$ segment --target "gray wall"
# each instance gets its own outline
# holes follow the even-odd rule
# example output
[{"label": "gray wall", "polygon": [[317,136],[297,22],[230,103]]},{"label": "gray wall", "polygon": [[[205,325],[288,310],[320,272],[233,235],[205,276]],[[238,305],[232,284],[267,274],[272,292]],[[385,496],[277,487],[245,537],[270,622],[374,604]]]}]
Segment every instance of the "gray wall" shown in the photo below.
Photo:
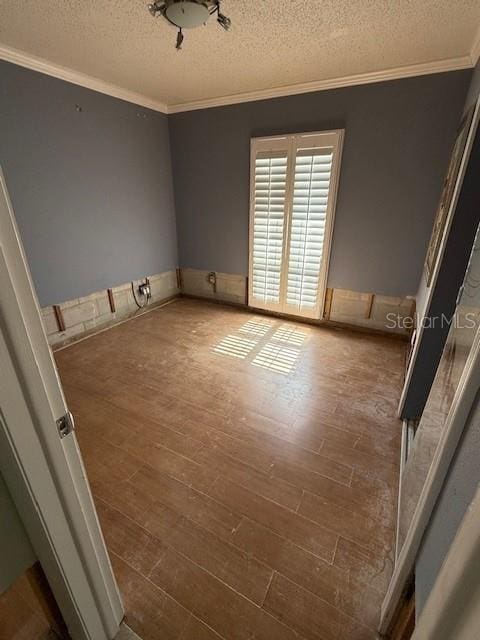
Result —
[{"label": "gray wall", "polygon": [[4,62],[0,62],[0,158],[39,298],[42,306],[70,299],[177,266],[176,233],[167,116]]},{"label": "gray wall", "polygon": [[416,565],[416,599],[417,615],[420,614],[433,587],[434,583],[465,514],[476,492],[480,478],[480,463],[479,459],[480,445],[480,394],[478,394],[455,455],[443,488],[427,530],[424,536]]},{"label": "gray wall", "polygon": [[248,271],[249,151],[250,138],[254,136],[338,128],[346,129],[333,242],[329,286],[390,295],[416,294],[428,240],[444,174],[472,71],[462,71],[340,89],[177,114],[169,117],[179,245],[180,266],[242,274]]},{"label": "gray wall", "polygon": [[[427,308],[426,302],[427,296],[430,292],[426,285],[426,276],[423,272],[417,297],[420,316],[426,315],[431,318],[444,316],[451,317],[454,312],[458,291],[463,281],[476,231],[480,221],[480,157],[480,127],[474,141],[467,169],[457,203],[438,276]],[[427,399],[443,349],[448,332],[448,325],[437,323],[424,330],[407,391],[403,411],[403,417],[414,418],[421,415]],[[480,92],[480,63],[476,64],[463,111],[464,113],[476,102]]]},{"label": "gray wall", "polygon": [[436,203],[470,73],[465,71],[341,89],[178,114],[167,116],[0,61],[0,157],[41,305],[59,302],[177,266],[175,217],[168,131],[170,127],[181,266],[246,274],[248,267],[249,141],[251,136],[345,127],[346,131],[329,285],[398,296],[416,292]]},{"label": "gray wall", "polygon": [[16,509],[1,474],[0,475],[0,594],[8,588],[16,579],[20,575],[35,562],[36,558]]}]

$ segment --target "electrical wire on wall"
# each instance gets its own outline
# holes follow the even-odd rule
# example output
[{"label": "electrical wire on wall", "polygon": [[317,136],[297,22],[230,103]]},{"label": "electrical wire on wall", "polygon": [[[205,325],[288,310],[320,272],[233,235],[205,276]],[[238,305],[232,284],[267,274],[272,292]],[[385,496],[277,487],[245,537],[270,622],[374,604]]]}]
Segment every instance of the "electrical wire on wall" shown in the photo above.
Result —
[{"label": "electrical wire on wall", "polygon": [[141,309],[145,307],[148,303],[149,298],[148,294],[144,293],[142,293],[144,300],[143,304],[140,304],[137,298],[135,291],[135,286],[133,280],[131,283],[132,294],[135,302],[138,308]]}]

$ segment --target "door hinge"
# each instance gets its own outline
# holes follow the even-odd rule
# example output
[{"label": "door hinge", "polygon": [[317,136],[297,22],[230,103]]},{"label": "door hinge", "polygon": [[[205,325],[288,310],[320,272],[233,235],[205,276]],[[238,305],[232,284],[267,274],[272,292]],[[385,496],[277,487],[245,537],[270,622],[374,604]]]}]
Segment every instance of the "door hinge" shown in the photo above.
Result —
[{"label": "door hinge", "polygon": [[67,413],[61,417],[56,421],[57,428],[61,439],[62,438],[68,435],[74,431],[74,419],[72,413],[68,410]]}]

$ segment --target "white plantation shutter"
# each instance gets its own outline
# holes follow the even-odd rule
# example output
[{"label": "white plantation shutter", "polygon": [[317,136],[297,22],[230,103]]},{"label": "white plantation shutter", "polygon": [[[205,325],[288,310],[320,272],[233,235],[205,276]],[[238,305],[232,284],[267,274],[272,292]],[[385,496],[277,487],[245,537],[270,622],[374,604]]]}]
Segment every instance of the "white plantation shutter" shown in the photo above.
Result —
[{"label": "white plantation shutter", "polygon": [[296,152],[293,194],[291,212],[290,241],[286,301],[287,305],[299,309],[313,309],[318,305],[319,283],[323,255],[333,154],[331,149]]},{"label": "white plantation shutter", "polygon": [[255,159],[253,216],[252,291],[255,300],[266,305],[277,305],[280,301],[280,287],[284,237],[287,166],[288,157],[286,152],[273,152],[265,154],[258,154]]},{"label": "white plantation shutter", "polygon": [[332,131],[319,133],[252,139],[251,175],[249,305],[256,307],[319,319],[323,310],[328,262],[343,131]]}]

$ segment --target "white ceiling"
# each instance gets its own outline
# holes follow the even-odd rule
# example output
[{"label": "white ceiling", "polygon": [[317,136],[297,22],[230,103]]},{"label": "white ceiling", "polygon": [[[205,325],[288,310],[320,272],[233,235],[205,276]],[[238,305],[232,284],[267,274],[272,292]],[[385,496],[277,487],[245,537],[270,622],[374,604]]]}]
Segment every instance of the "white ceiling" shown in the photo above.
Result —
[{"label": "white ceiling", "polygon": [[[478,47],[478,28],[480,24],[480,1],[473,0],[222,0],[222,11],[232,19],[232,29],[227,34],[212,18],[207,25],[186,32],[183,51],[175,51],[176,30],[161,18],[154,19],[147,10],[147,0],[0,0],[0,56],[63,77],[70,77],[66,69],[95,78],[114,87],[103,86],[104,91],[122,96],[122,89],[127,99],[170,111],[314,89],[358,82],[378,79],[470,66]],[[89,86],[88,79],[70,74],[72,80]],[[34,60],[31,56],[64,68],[59,70]],[[291,87],[313,82],[311,87]],[[359,74],[367,74],[364,79],[351,77]]]}]

